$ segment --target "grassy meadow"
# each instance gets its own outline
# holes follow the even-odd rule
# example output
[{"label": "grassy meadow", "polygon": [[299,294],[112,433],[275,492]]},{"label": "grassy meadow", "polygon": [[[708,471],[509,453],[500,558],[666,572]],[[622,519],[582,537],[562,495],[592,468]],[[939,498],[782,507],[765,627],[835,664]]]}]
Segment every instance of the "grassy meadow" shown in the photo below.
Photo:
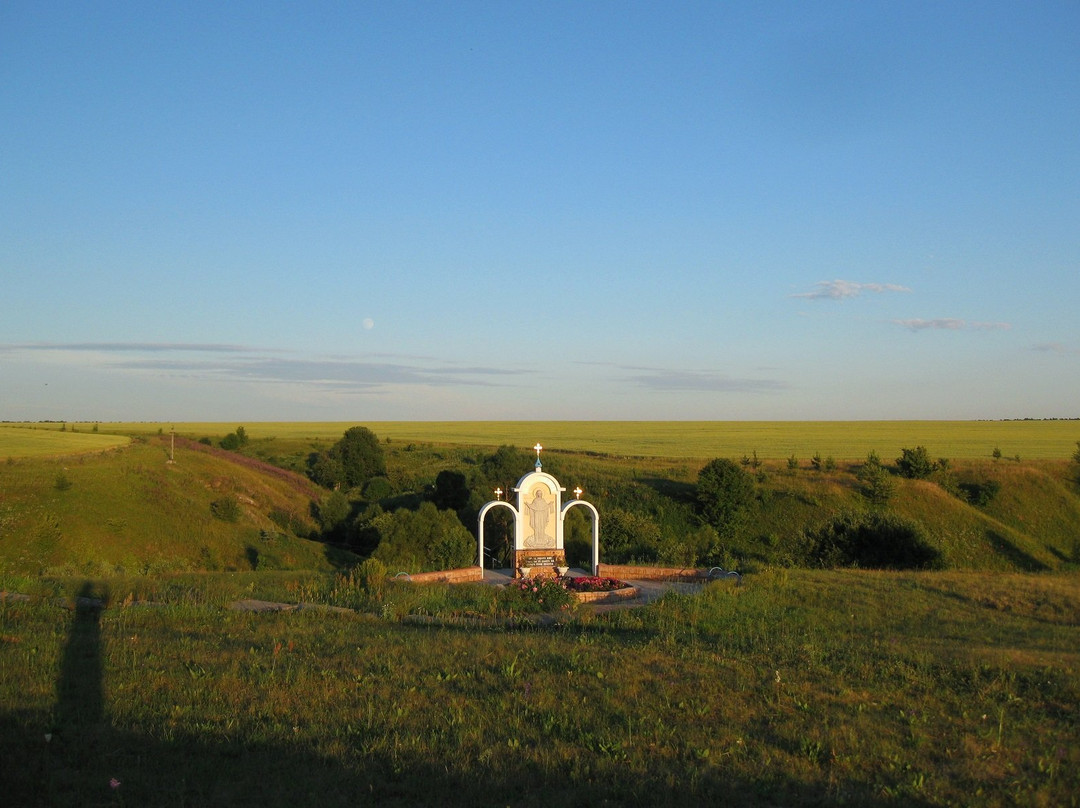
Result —
[{"label": "grassy meadow", "polygon": [[[1006,457],[1028,459],[1068,459],[1080,438],[1080,421],[1052,420],[1048,421],[866,421],[848,422],[712,421],[700,422],[678,421],[633,422],[611,421],[574,422],[554,421],[360,422],[259,422],[243,424],[253,440],[272,439],[283,441],[332,442],[357,423],[370,427],[380,438],[398,442],[490,447],[506,444],[526,448],[538,442],[553,451],[597,452],[614,457],[654,457],[687,458],[741,457],[755,451],[761,459],[809,458],[815,453],[841,460],[862,460],[872,450],[884,458],[896,457],[903,447],[930,446],[936,455],[958,459],[989,458],[996,447]],[[237,427],[235,423],[100,423],[99,432],[123,436],[168,433],[174,426],[178,434],[194,439],[223,436]],[[11,455],[8,430],[0,425],[0,458]],[[94,424],[72,424],[79,431],[68,436],[87,434]],[[59,424],[32,425],[40,431],[59,430]]]},{"label": "grassy meadow", "polygon": [[[253,805],[702,805],[1076,805],[1080,791],[1080,745],[1076,744],[1080,688],[1080,590],[1075,576],[780,570],[747,577],[741,586],[716,581],[697,595],[669,594],[646,608],[565,615],[554,622],[493,622],[482,618],[492,587],[394,585],[356,612],[239,612],[223,607],[230,599],[330,592],[309,577],[274,573],[175,579],[169,584],[121,579],[45,584],[35,600],[0,603],[0,751],[5,763],[5,800],[18,805]],[[77,594],[106,598],[106,609],[63,608]]]}]

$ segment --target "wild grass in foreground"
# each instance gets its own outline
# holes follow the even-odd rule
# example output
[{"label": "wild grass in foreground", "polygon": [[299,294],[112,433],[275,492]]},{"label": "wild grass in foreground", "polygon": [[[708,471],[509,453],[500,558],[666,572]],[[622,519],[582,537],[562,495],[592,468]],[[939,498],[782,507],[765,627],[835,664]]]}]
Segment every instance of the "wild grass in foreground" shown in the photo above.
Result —
[{"label": "wild grass in foreground", "polygon": [[[1076,804],[1080,787],[1077,707],[1080,695],[1080,587],[1076,576],[781,571],[748,577],[740,588],[720,581],[696,595],[670,595],[646,608],[580,616],[548,627],[460,621],[490,597],[477,587],[389,587],[357,613],[243,613],[222,608],[230,592],[258,598],[279,590],[332,601],[341,580],[213,576],[202,592],[173,582],[142,606],[123,580],[56,586],[47,594],[108,594],[108,609],[63,610],[50,598],[0,604],[0,750],[5,766],[5,800],[18,805],[230,805],[483,804],[487,805],[678,804],[731,801],[743,804]],[[422,624],[395,619],[411,612],[437,617]]]}]

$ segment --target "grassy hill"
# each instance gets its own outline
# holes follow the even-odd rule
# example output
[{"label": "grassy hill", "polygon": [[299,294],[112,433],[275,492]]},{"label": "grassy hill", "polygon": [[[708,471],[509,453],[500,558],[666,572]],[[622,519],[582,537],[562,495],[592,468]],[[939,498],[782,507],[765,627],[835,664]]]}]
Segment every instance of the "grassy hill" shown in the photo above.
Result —
[{"label": "grassy hill", "polygon": [[[331,445],[334,436],[272,434],[261,436],[256,426],[245,455],[217,450],[186,438],[176,437],[176,463],[168,464],[169,434],[136,434],[130,445],[103,452],[62,457],[30,457],[0,461],[0,570],[25,574],[105,574],[187,570],[328,569],[327,546],[310,540],[317,531],[311,508],[324,494],[302,475],[308,454]],[[1040,571],[1075,567],[1080,561],[1080,492],[1073,463],[1065,460],[986,459],[955,459],[947,480],[925,481],[894,478],[897,490],[884,509],[918,526],[947,569],[999,571]],[[828,471],[774,459],[746,468],[755,478],[755,500],[744,536],[727,544],[724,564],[743,570],[815,564],[806,551],[804,534],[842,513],[874,511],[858,478],[859,464],[841,461]],[[544,467],[571,489],[580,484],[601,513],[601,556],[611,562],[604,545],[604,519],[616,509],[636,511],[655,524],[659,551],[638,560],[680,563],[687,537],[695,532],[694,486],[703,458],[616,457],[588,450],[545,451]],[[383,439],[392,492],[385,507],[421,498],[444,468],[466,474],[475,505],[491,498],[492,485],[479,474],[490,447],[406,442]],[[974,505],[964,492],[992,485],[995,494]],[[583,518],[568,523],[568,534],[588,535]],[[368,503],[352,491],[354,514]],[[470,530],[475,526],[475,511],[461,515]],[[43,434],[85,435],[53,429]],[[532,465],[523,453],[522,474]],[[516,480],[499,480],[505,491]]]},{"label": "grassy hill", "polygon": [[74,455],[53,459],[30,458],[0,462],[0,567],[10,572],[102,575],[193,570],[242,570],[279,568],[330,569],[325,545],[305,538],[317,532],[310,511],[320,492],[304,478],[243,457],[178,438],[174,463],[169,463],[168,437],[136,438],[129,446],[106,453]]}]

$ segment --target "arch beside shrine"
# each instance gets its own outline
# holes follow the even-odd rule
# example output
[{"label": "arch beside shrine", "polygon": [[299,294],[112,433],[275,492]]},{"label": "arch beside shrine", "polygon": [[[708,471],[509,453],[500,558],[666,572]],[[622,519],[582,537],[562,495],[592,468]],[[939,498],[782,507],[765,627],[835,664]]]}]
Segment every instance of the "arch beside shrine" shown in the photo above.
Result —
[{"label": "arch beside shrine", "polygon": [[599,557],[599,514],[596,508],[590,503],[584,500],[579,499],[575,499],[567,502],[560,515],[560,523],[564,521],[566,513],[574,506],[582,506],[592,513],[591,539],[592,551],[592,556],[591,575],[598,575]]}]

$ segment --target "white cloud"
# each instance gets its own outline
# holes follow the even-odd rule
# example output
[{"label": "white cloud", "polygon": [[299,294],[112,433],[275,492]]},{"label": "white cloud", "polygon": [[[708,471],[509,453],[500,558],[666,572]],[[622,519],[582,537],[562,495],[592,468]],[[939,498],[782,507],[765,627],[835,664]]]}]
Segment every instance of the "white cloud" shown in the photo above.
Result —
[{"label": "white cloud", "polygon": [[912,292],[909,288],[895,284],[869,283],[861,283],[837,279],[832,281],[824,281],[816,283],[813,291],[801,293],[791,294],[792,298],[842,300],[860,296],[864,292],[882,293],[887,292]]}]

